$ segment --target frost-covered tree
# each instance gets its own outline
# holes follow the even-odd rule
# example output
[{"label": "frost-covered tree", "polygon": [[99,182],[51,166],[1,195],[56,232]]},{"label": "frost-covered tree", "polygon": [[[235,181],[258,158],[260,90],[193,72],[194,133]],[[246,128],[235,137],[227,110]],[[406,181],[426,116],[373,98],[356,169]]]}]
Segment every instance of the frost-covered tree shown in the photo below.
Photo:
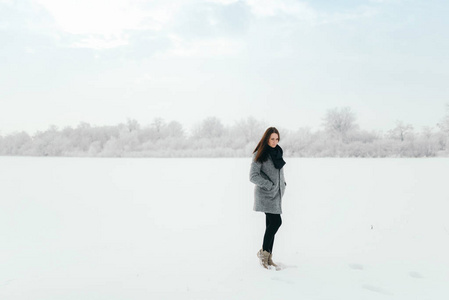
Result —
[{"label": "frost-covered tree", "polygon": [[352,142],[372,143],[374,141],[378,139],[379,139],[382,134],[381,133],[372,131],[372,132],[364,130],[360,130],[356,131],[353,131],[348,134],[348,139]]},{"label": "frost-covered tree", "polygon": [[446,104],[446,113],[445,117],[436,125],[440,128],[441,134],[439,135],[439,139],[440,149],[442,150],[446,150],[448,149],[449,141],[449,104]]},{"label": "frost-covered tree", "polygon": [[138,121],[134,119],[128,119],[127,122],[127,127],[129,131],[136,131],[140,129],[140,125]]},{"label": "frost-covered tree", "polygon": [[26,155],[29,150],[32,146],[32,139],[28,133],[23,131],[21,132],[14,133],[4,136],[6,137],[0,137],[0,155]]},{"label": "frost-covered tree", "polygon": [[359,127],[355,123],[356,117],[349,107],[344,107],[342,108],[336,108],[328,110],[323,120],[323,124],[325,128],[325,130],[330,136],[335,137],[342,140],[346,142],[348,133],[352,131],[357,129]]},{"label": "frost-covered tree", "polygon": [[157,117],[158,118],[154,118],[153,123],[152,121],[151,127],[155,129],[157,133],[161,132],[163,128],[164,126],[165,128],[165,120],[163,118]]},{"label": "frost-covered tree", "polygon": [[439,149],[439,145],[438,136],[433,132],[433,128],[425,126],[422,130],[415,142],[414,141],[415,155],[413,156],[419,157],[423,156],[427,157],[436,156]]},{"label": "frost-covered tree", "polygon": [[299,128],[298,130],[291,132],[283,139],[282,144],[286,151],[289,150],[290,155],[299,156],[305,156],[310,155],[311,145],[314,141],[313,134],[310,127],[303,128]]},{"label": "frost-covered tree", "polygon": [[430,139],[434,136],[433,129],[433,128],[428,126],[424,126],[422,129],[421,133],[422,137],[424,137],[426,139]]},{"label": "frost-covered tree", "polygon": [[393,139],[399,140],[402,142],[408,137],[412,135],[413,131],[413,126],[409,124],[405,124],[401,121],[397,121],[396,123],[396,127],[393,129],[388,131],[388,136]]},{"label": "frost-covered tree", "polygon": [[[241,156],[248,157],[267,126],[253,117],[242,119],[229,128],[225,126],[215,117],[210,117],[197,124],[191,136],[187,138],[182,125],[175,120],[167,124],[162,118],[157,118],[149,125],[142,128],[136,120],[130,119],[115,126],[95,126],[82,122],[76,128],[66,127],[60,130],[52,124],[46,131],[35,133],[31,138],[25,131],[0,137],[0,155],[74,156],[116,156],[183,157],[222,157]],[[449,105],[448,114],[438,125],[441,130],[435,132],[434,128],[424,127],[421,132],[414,133],[412,126],[397,122],[397,126],[385,135],[381,132],[370,132],[358,129],[354,122],[355,118],[348,108],[328,110],[325,120],[326,131],[312,132],[310,128],[301,128],[295,131],[280,127],[282,145],[287,156],[317,157],[414,157],[448,155],[447,146],[449,142]]]},{"label": "frost-covered tree", "polygon": [[196,125],[193,130],[193,137],[198,138],[216,138],[220,137],[224,134],[225,130],[225,128],[221,121],[218,118],[214,117],[209,117],[205,119],[201,122],[202,123]]},{"label": "frost-covered tree", "polygon": [[91,134],[91,130],[92,128],[90,124],[85,122],[82,122],[78,124],[77,128],[73,131],[72,140],[74,147],[73,151],[78,151],[83,152],[88,151],[92,142]]},{"label": "frost-covered tree", "polygon": [[236,122],[234,128],[233,127],[233,132],[239,136],[243,136],[245,143],[259,141],[257,140],[261,138],[266,126],[264,123],[256,119],[252,116],[251,116],[246,119],[242,119],[242,120]]},{"label": "frost-covered tree", "polygon": [[33,135],[32,140],[32,146],[29,151],[29,155],[48,156],[58,156],[66,154],[65,150],[70,149],[70,139],[65,139],[60,133],[56,126],[52,125],[45,131],[38,131]]},{"label": "frost-covered tree", "polygon": [[446,114],[445,116],[437,125],[445,134],[449,135],[449,104],[446,104]]},{"label": "frost-covered tree", "polygon": [[172,121],[166,125],[162,130],[162,136],[165,138],[169,137],[172,138],[184,138],[185,134],[183,127],[180,122],[174,121]]}]

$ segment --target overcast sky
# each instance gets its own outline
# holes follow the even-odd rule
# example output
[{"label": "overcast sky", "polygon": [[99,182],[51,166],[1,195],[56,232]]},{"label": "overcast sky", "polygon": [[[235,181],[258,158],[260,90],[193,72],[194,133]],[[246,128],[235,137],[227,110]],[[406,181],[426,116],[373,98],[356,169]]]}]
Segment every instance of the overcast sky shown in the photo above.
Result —
[{"label": "overcast sky", "polygon": [[158,0],[0,0],[0,135],[22,130],[33,133],[37,130],[46,130],[52,123],[60,128],[77,125],[82,121],[97,125],[115,125],[130,118],[138,120],[143,125],[150,124],[155,117],[180,121],[187,129],[208,116],[218,117],[228,126],[235,121],[250,116],[266,121],[276,127],[293,129],[306,126],[319,129],[327,108],[350,106],[357,117],[357,122],[362,129],[389,130],[397,120],[413,124],[418,131],[424,126],[434,126],[445,115],[445,104],[449,102],[449,2],[441,0],[422,1],[406,0],[345,0],[341,1],[247,0],[243,1],[223,0]]}]

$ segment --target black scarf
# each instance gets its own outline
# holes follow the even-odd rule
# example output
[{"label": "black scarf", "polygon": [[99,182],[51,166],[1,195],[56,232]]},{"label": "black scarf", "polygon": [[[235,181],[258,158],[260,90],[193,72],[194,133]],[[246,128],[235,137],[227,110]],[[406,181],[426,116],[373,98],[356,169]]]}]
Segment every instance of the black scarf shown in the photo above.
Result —
[{"label": "black scarf", "polygon": [[268,152],[274,164],[275,168],[280,169],[287,163],[282,159],[283,153],[283,152],[282,148],[278,145],[274,148],[268,145]]}]

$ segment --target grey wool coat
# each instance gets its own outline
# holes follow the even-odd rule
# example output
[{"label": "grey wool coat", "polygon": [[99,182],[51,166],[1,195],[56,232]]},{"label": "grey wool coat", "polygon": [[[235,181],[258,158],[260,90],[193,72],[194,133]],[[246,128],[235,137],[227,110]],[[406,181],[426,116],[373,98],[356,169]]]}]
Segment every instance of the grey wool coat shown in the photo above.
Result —
[{"label": "grey wool coat", "polygon": [[252,160],[249,177],[251,182],[255,184],[254,191],[254,205],[253,210],[263,212],[275,214],[282,214],[282,198],[284,194],[286,186],[284,175],[284,168],[276,169],[270,156],[268,156],[268,160],[262,163],[254,161],[257,154],[256,151],[252,156]]}]

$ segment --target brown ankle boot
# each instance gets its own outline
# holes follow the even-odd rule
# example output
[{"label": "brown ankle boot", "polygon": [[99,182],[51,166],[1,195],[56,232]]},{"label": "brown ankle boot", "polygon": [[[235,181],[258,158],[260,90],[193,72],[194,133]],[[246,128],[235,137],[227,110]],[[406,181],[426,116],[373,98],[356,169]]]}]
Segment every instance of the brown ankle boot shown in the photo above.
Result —
[{"label": "brown ankle boot", "polygon": [[279,266],[273,262],[272,259],[272,253],[270,253],[268,259],[268,265],[274,266],[276,268]]},{"label": "brown ankle boot", "polygon": [[260,249],[258,253],[257,254],[258,258],[260,259],[260,263],[264,268],[268,269],[268,260],[270,253],[264,250]]}]

